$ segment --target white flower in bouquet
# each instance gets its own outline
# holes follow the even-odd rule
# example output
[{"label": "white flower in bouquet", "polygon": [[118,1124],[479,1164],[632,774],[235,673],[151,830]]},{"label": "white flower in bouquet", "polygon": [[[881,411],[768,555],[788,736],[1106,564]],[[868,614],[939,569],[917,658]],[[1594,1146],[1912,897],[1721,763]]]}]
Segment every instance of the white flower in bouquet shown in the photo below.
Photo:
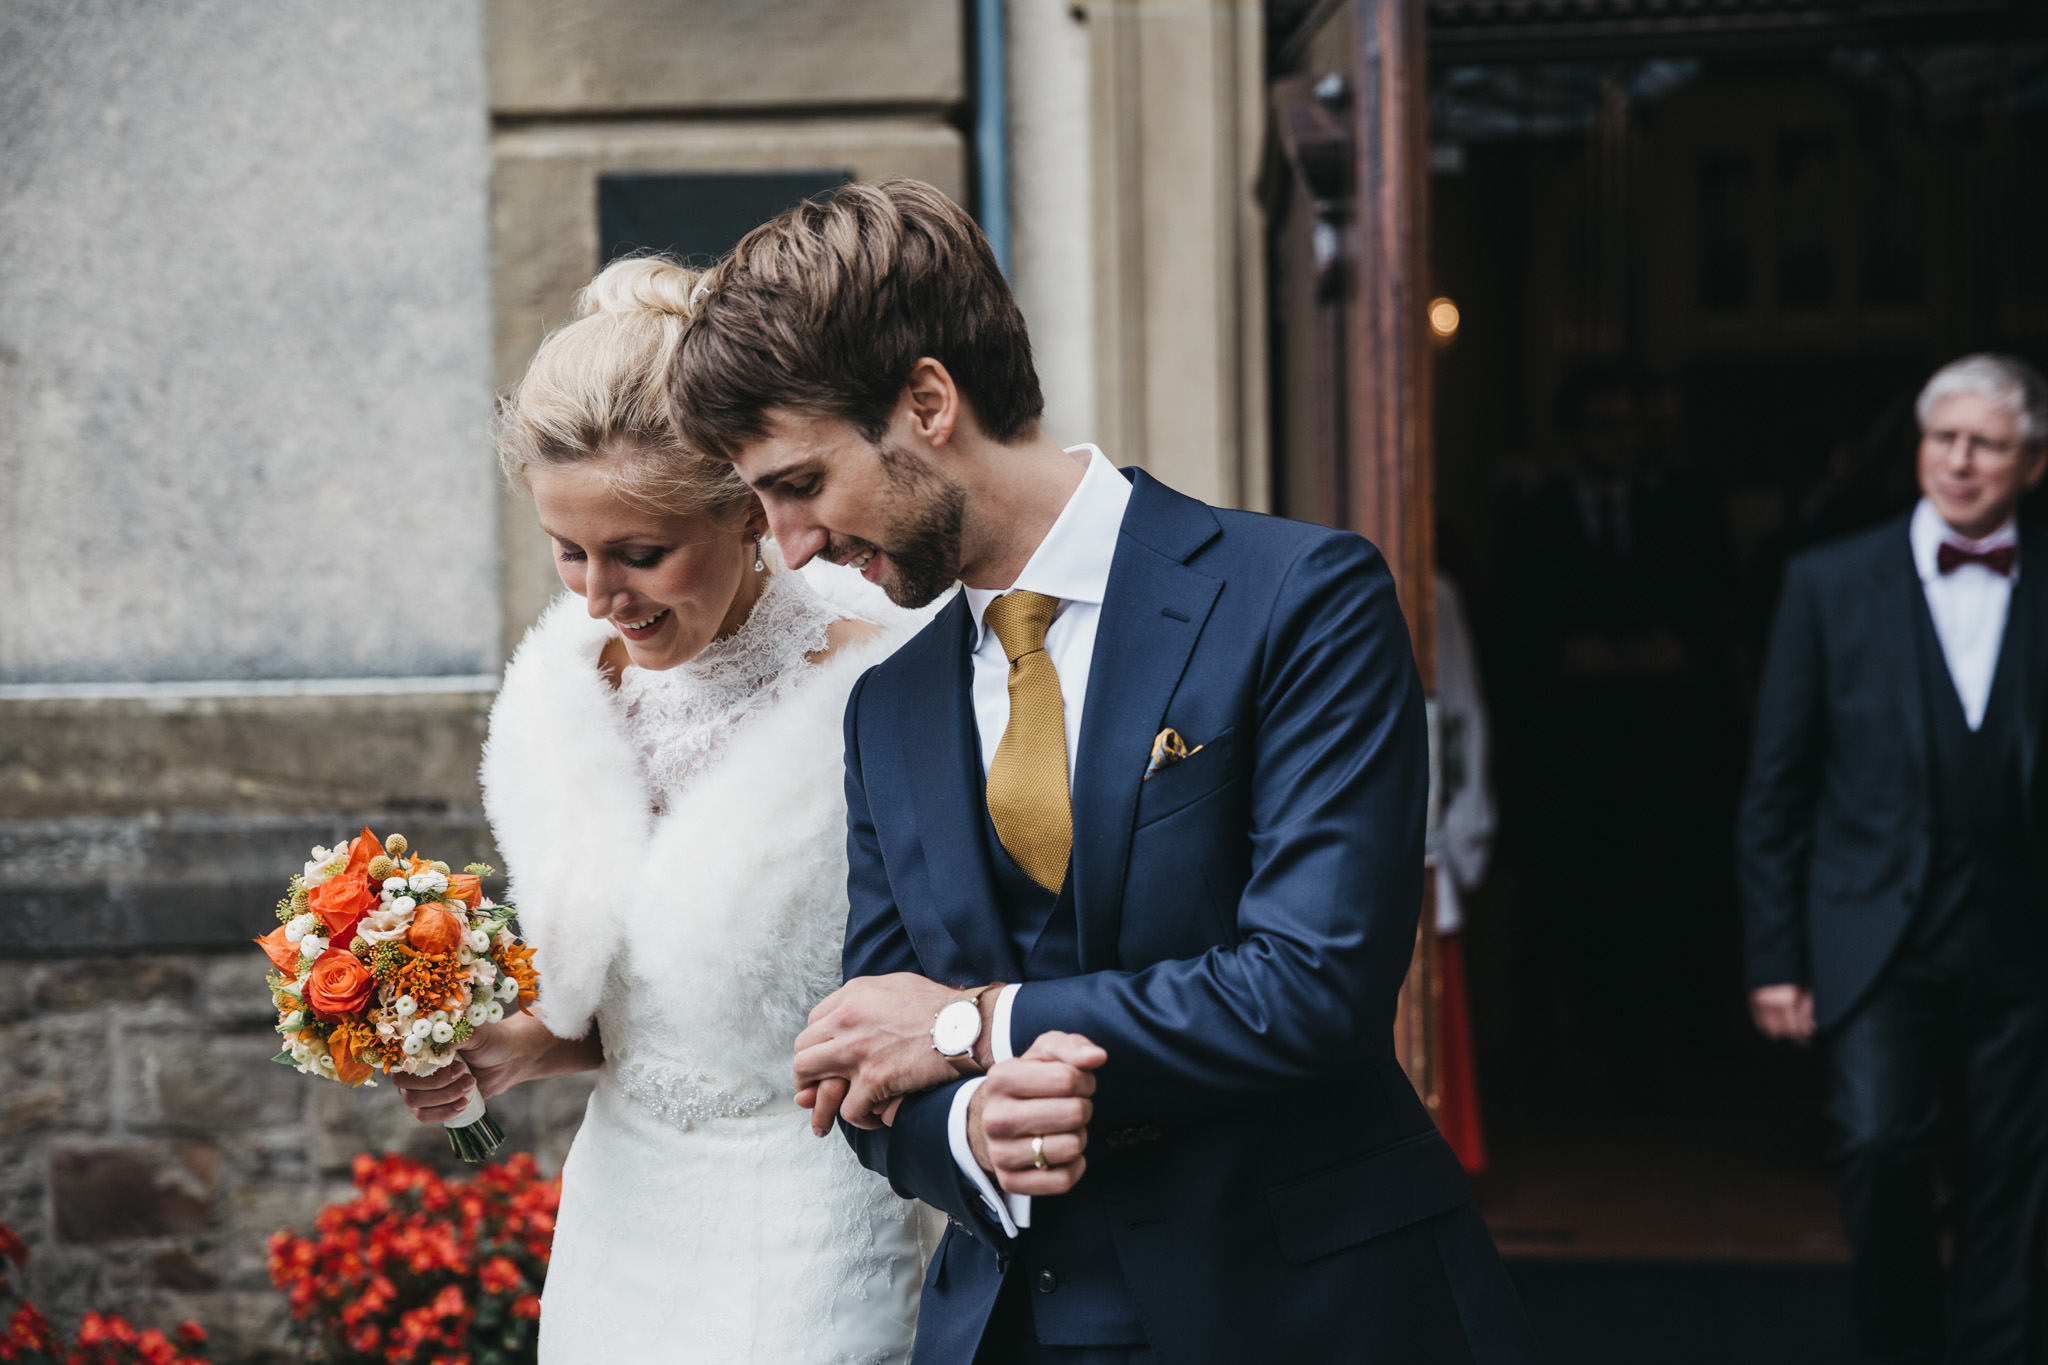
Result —
[{"label": "white flower in bouquet", "polygon": [[371,911],[358,923],[357,933],[372,944],[404,938],[408,931],[412,917],[410,911],[400,911],[388,907]]},{"label": "white flower in bouquet", "polygon": [[301,880],[308,889],[317,888],[346,867],[348,859],[347,841],[343,840],[331,849],[315,845],[310,851],[310,860],[305,864]]}]

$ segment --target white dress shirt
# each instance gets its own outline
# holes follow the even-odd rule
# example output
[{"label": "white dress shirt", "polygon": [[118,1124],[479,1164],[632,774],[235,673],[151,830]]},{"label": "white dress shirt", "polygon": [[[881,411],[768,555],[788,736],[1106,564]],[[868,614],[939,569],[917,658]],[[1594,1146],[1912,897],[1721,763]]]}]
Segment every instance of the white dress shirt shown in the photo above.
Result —
[{"label": "white dress shirt", "polygon": [[[1100,614],[1121,527],[1133,487],[1095,446],[1085,444],[1067,450],[1084,468],[1083,480],[1009,589],[963,589],[975,625],[972,640],[972,696],[982,767],[986,777],[1009,719],[1008,659],[996,634],[982,624],[988,604],[1011,591],[1034,591],[1059,600],[1044,643],[1059,678],[1064,714],[1070,788],[1074,773],[1085,697]],[[967,1136],[967,1106],[984,1078],[976,1077],[959,1088],[949,1117],[949,1144],[957,1164],[975,1184],[1009,1236],[1030,1225],[1030,1197],[1001,1192],[975,1160]],[[992,1020],[991,1052],[997,1062],[1012,1060],[1011,1015],[1019,984],[1011,983],[999,995]]]},{"label": "white dress shirt", "polygon": [[2020,570],[2017,560],[2010,578],[1975,562],[1962,564],[1946,575],[1939,573],[1937,558],[1940,544],[1948,542],[1975,553],[2017,544],[2016,519],[2012,519],[1983,539],[1973,541],[1954,531],[1924,497],[1913,512],[1909,533],[1915,565],[1947,666],[1971,731],[1980,728],[1988,703],[2014,587]]}]

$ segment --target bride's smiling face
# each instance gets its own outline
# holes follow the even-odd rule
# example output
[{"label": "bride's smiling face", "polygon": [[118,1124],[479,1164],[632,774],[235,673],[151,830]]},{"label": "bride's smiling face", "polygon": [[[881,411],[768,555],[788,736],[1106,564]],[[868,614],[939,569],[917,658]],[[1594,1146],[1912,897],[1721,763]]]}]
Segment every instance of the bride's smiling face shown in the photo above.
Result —
[{"label": "bride's smiling face", "polygon": [[610,485],[603,464],[591,463],[531,470],[528,477],[542,529],[553,539],[558,573],[568,589],[584,598],[591,617],[609,620],[619,629],[632,665],[651,670],[672,669],[744,624],[759,594],[759,576],[752,571],[759,517],[756,503],[729,515],[659,513],[627,500]]}]

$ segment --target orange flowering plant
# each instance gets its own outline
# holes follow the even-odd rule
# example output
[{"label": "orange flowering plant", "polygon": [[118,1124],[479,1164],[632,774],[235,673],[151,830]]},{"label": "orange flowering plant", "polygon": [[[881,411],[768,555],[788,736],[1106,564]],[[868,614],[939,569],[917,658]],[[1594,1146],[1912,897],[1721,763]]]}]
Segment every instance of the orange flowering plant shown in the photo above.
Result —
[{"label": "orange flowering plant", "polygon": [[[277,906],[278,928],[256,941],[276,968],[269,980],[285,1050],[274,1059],[306,1073],[360,1086],[379,1071],[429,1075],[447,1065],[476,1028],[527,1007],[539,994],[531,950],[510,929],[514,908],[494,904],[482,894],[481,879],[493,869],[473,863],[461,874],[411,851],[403,834],[380,841],[367,827],[351,842],[316,848]],[[464,1112],[446,1125],[458,1156],[478,1162],[495,1150],[504,1135],[474,1094]]]},{"label": "orange flowering plant", "polygon": [[302,1357],[326,1365],[509,1365],[535,1361],[541,1288],[550,1258],[560,1182],[540,1180],[531,1155],[520,1154],[503,1163],[485,1166],[470,1180],[444,1180],[420,1162],[398,1155],[355,1158],[353,1198],[321,1209],[311,1238],[283,1230],[271,1238],[269,1265],[273,1282],[286,1291]]},{"label": "orange flowering plant", "polygon": [[9,1265],[17,1269],[28,1261],[27,1247],[6,1225],[0,1223],[0,1361],[10,1365],[209,1365],[206,1361],[187,1354],[186,1350],[204,1343],[208,1334],[194,1322],[183,1323],[169,1336],[156,1329],[138,1331],[120,1315],[86,1312],[70,1346],[66,1347],[47,1319],[31,1304],[23,1300],[9,1312],[6,1306],[15,1294],[9,1280]]}]

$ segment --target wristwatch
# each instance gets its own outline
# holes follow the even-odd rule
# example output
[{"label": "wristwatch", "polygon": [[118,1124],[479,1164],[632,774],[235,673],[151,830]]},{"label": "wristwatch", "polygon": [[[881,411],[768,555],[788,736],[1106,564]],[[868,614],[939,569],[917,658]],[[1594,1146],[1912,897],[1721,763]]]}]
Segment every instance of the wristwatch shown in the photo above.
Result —
[{"label": "wristwatch", "polygon": [[973,1057],[973,1049],[981,1034],[982,1024],[978,998],[994,987],[986,985],[936,1011],[930,1033],[933,1048],[964,1075],[980,1074]]}]

